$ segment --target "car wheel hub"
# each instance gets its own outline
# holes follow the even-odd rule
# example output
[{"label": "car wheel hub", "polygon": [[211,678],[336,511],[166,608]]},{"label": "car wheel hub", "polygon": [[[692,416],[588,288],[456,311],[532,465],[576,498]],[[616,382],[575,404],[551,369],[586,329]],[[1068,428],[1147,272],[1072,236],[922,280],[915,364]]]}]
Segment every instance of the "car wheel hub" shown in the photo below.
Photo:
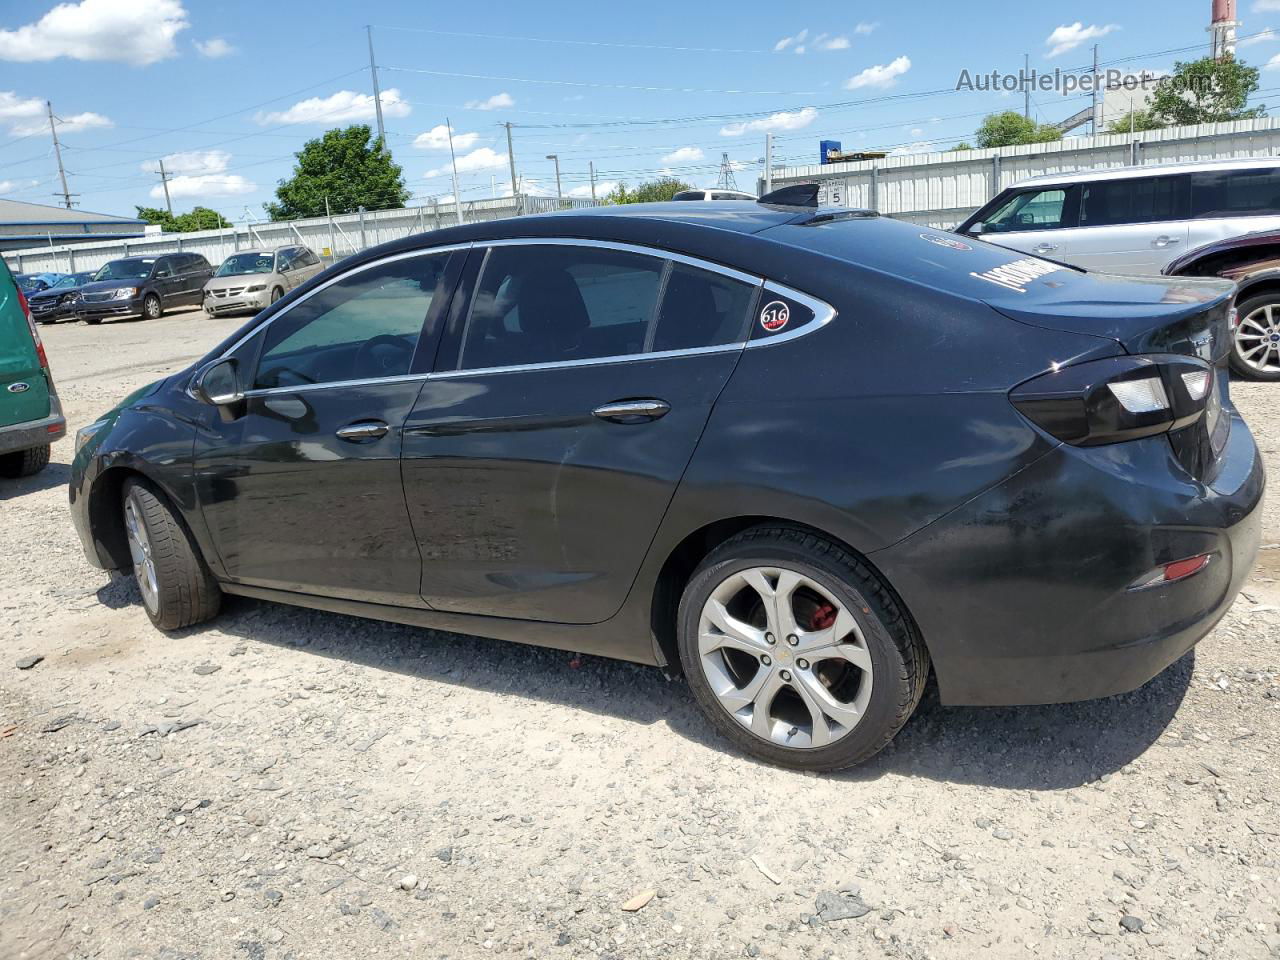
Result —
[{"label": "car wheel hub", "polygon": [[850,734],[864,715],[871,696],[873,668],[865,637],[854,615],[814,579],[782,567],[754,567],[731,574],[714,589],[704,605],[699,620],[699,659],[703,674],[723,710],[758,737],[781,746],[804,749],[825,747]]},{"label": "car wheel hub", "polygon": [[1280,373],[1280,304],[1265,304],[1244,317],[1238,324],[1235,333],[1236,350],[1241,360],[1252,369],[1267,373]]},{"label": "car wheel hub", "polygon": [[134,501],[131,497],[125,504],[125,517],[128,543],[136,579],[145,604],[148,610],[155,612],[158,607],[158,590],[156,572],[151,546],[144,522]]}]

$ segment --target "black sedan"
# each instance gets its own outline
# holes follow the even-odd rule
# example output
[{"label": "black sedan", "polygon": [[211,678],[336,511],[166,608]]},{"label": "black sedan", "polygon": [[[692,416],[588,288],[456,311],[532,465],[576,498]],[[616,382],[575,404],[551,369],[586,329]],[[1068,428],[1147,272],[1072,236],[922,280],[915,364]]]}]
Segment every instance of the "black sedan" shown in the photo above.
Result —
[{"label": "black sedan", "polygon": [[34,321],[41,324],[51,324],[63,319],[77,319],[80,300],[80,288],[91,280],[95,274],[91,271],[64,275],[44,290],[26,295]]},{"label": "black sedan", "polygon": [[195,364],[137,393],[79,434],[70,485],[71,511],[91,562],[134,573],[150,619],[169,631],[214,617],[224,593],[621,658],[683,674],[711,722],[749,754],[792,767],[827,771],[866,760],[910,718],[933,666],[943,703],[1009,705],[1089,699],[1136,688],[1181,656],[1223,616],[1256,558],[1265,474],[1251,433],[1230,402],[1226,372],[1231,284],[1217,280],[1108,278],[858,211],[820,210],[776,195],[758,203],[629,205],[461,226],[393,242],[342,261],[271,306]]}]

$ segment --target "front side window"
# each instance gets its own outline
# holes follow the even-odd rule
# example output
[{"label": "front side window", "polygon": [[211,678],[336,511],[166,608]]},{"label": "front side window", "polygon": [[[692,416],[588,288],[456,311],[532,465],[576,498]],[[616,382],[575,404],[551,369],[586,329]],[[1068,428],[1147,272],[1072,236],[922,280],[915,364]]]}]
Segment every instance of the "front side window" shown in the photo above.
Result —
[{"label": "front side window", "polygon": [[1222,218],[1240,216],[1280,215],[1280,168],[1266,169],[1248,169],[1194,174],[1192,180],[1192,216],[1196,218]]},{"label": "front side window", "polygon": [[528,244],[490,248],[477,287],[463,342],[460,369],[470,369],[578,360],[641,353],[656,306],[665,264],[661,259],[640,254],[586,246]]},{"label": "front side window", "polygon": [[1176,176],[1118,179],[1085,184],[1082,189],[1079,226],[1106,226],[1160,222],[1185,219],[1187,183],[1184,177]]},{"label": "front side window", "polygon": [[1045,190],[1020,192],[1011,197],[984,221],[984,232],[1011,232],[1056,229],[1066,226],[1066,204],[1067,192],[1065,188],[1053,188]]},{"label": "front side window", "polygon": [[351,274],[308,297],[271,322],[266,331],[254,386],[258,389],[401,376],[408,374],[416,346],[433,299],[441,289],[448,254],[433,254],[393,261]]},{"label": "front side window", "polygon": [[153,276],[157,278],[165,278],[172,277],[174,273],[170,259],[163,259],[156,262],[154,269]]}]

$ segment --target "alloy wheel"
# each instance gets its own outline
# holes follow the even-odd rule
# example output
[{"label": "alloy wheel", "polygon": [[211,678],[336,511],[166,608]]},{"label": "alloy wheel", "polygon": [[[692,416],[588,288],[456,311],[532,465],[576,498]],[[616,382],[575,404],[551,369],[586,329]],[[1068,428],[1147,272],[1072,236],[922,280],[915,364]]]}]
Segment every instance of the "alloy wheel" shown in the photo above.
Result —
[{"label": "alloy wheel", "polygon": [[1250,368],[1261,373],[1274,374],[1280,373],[1280,303],[1274,304],[1267,303],[1252,311],[1238,322],[1235,333],[1236,349],[1241,361]]},{"label": "alloy wheel", "polygon": [[131,495],[125,502],[125,519],[128,543],[136,579],[146,607],[154,613],[158,608],[158,589],[155,565],[151,545],[144,521],[133,497]]},{"label": "alloy wheel", "polygon": [[709,686],[723,709],[757,737],[788,748],[818,748],[828,746],[849,734],[860,721],[870,700],[873,680],[872,662],[866,639],[853,614],[831,592],[810,577],[782,567],[754,567],[732,573],[713,590],[700,613],[698,644],[700,663]]}]

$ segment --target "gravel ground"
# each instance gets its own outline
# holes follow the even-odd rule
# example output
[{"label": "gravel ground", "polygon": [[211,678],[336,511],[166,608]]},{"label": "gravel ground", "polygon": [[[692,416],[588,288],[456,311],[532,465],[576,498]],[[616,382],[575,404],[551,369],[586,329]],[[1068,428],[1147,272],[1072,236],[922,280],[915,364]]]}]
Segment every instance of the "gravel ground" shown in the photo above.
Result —
[{"label": "gravel ground", "polygon": [[[1280,651],[1280,516],[1269,502],[1261,561],[1242,598],[1197,651],[1133,694],[1079,705],[997,710],[942,708],[931,693],[894,745],[866,766],[838,776],[805,776],[752,763],[710,733],[684,685],[627,664],[236,599],[214,623],[167,637],[152,630],[130,583],[113,583],[85,562],[67,516],[65,486],[72,449],[65,439],[41,476],[0,485],[4,546],[0,560],[0,957],[310,958],[357,957],[855,957],[1248,958],[1280,955]],[[153,322],[43,328],[73,432],[134,388],[188,362],[238,325],[189,312]],[[1280,385],[1236,384],[1233,388],[1276,475],[1280,475]],[[26,671],[16,664],[30,654],[44,659]]]}]

